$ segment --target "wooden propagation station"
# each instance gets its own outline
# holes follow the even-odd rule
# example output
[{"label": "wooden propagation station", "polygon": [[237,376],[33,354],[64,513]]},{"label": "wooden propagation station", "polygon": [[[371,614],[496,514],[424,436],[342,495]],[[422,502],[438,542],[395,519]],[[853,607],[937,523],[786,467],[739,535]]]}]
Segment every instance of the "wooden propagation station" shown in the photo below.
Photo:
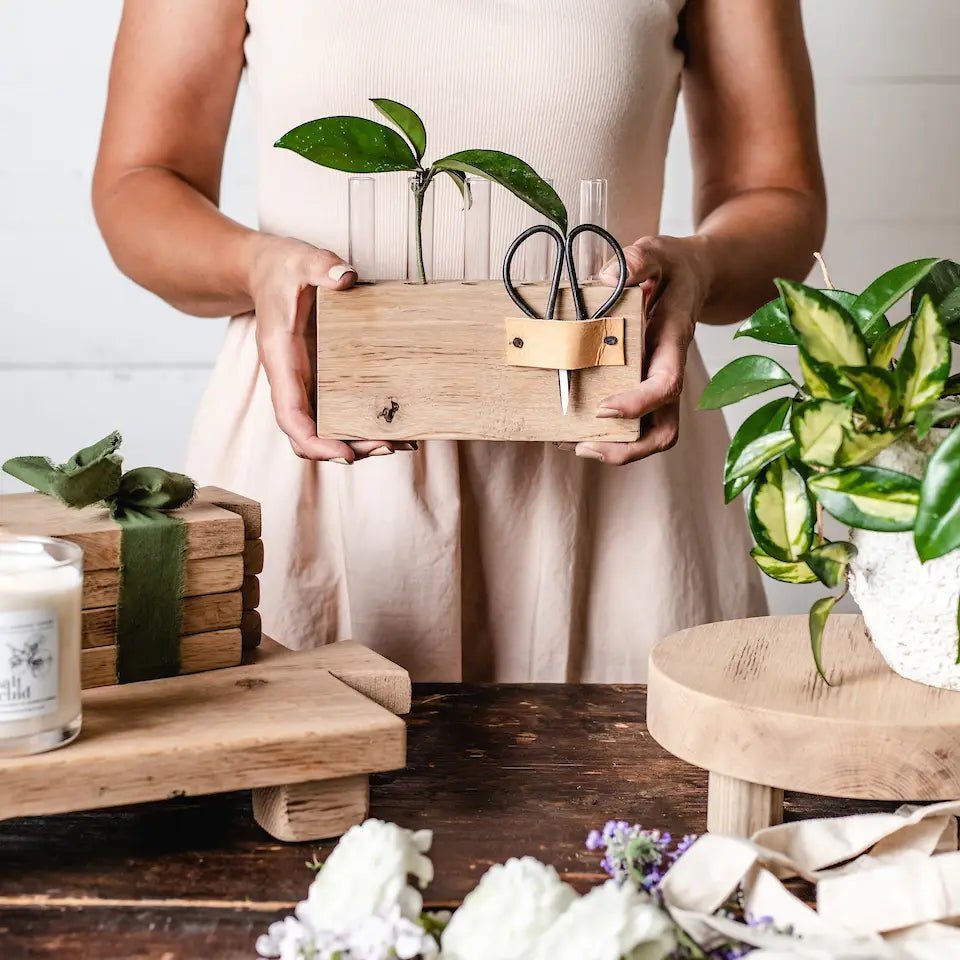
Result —
[{"label": "wooden propagation station", "polygon": [[[643,296],[639,288],[628,288],[605,320],[575,322],[569,287],[561,288],[556,322],[524,319],[499,281],[458,282],[419,284],[396,282],[363,283],[334,296],[319,297],[317,312],[317,403],[319,436],[343,439],[471,439],[528,441],[633,440],[638,434],[638,421],[596,418],[601,400],[637,386],[642,376],[644,315]],[[546,283],[518,284],[521,295],[541,316],[547,294]],[[557,371],[561,361],[572,371],[570,407],[565,417],[560,408]],[[585,306],[590,314],[610,295],[610,287],[583,284]]]},{"label": "wooden propagation station", "polygon": [[782,821],[784,790],[849,799],[928,802],[960,799],[960,694],[922,685],[895,675],[870,642],[859,615],[833,615],[828,622],[823,647],[829,687],[818,678],[812,661],[806,616],[767,617],[710,624],[682,631],[663,640],[651,654],[648,693],[648,727],[653,738],[674,755],[708,771],[708,828],[713,832],[745,836]]}]

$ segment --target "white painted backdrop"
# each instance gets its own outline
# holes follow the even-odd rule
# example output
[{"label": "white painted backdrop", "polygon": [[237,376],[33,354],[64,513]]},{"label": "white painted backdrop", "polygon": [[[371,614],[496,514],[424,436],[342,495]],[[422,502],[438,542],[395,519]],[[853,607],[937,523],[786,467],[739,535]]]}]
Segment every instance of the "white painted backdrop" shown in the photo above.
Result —
[{"label": "white painted backdrop", "polygon": [[[224,322],[184,317],[122,277],[114,268],[96,230],[88,199],[110,54],[122,0],[3,0],[0,7],[0,458],[37,451],[65,458],[75,446],[118,427],[126,436],[125,451],[131,464],[153,462],[175,468],[182,464],[189,425],[221,337]],[[960,258],[960,178],[954,173],[960,149],[960,79],[951,38],[960,33],[960,5],[954,0],[804,0],[803,7],[817,85],[820,133],[832,211],[826,253],[835,283],[855,289],[887,266],[930,254]],[[228,151],[223,193],[225,210],[244,222],[254,222],[254,165],[248,106],[242,94]],[[681,117],[672,138],[663,231],[678,234],[688,231],[690,174]],[[704,330],[698,338],[711,370],[750,348],[750,341],[731,341],[732,330]],[[769,590],[775,611],[805,610],[817,589],[774,586]],[[12,479],[0,474],[0,493],[20,489]]]}]

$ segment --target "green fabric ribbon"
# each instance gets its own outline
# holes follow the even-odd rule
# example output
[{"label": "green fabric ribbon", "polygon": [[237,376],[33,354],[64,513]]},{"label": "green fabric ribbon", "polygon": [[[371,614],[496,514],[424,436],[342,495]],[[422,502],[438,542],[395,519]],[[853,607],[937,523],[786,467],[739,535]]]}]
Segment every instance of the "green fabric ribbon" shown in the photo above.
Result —
[{"label": "green fabric ribbon", "polygon": [[188,504],[196,494],[196,484],[185,475],[147,466],[122,473],[122,458],[117,451],[123,438],[115,431],[97,443],[79,451],[59,466],[46,457],[32,456],[14,458],[3,464],[3,471],[74,509],[102,503],[121,527],[121,559],[117,616],[117,670],[120,683],[177,675],[180,668],[181,601],[185,558],[185,529],[182,520],[165,513]]}]

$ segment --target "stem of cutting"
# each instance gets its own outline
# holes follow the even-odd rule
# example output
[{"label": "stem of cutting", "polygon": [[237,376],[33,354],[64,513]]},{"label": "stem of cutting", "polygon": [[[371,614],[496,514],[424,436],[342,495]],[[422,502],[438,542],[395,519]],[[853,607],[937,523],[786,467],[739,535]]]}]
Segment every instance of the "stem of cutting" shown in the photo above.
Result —
[{"label": "stem of cutting", "polygon": [[420,170],[415,176],[411,188],[414,194],[414,220],[415,242],[417,262],[418,283],[427,284],[423,255],[422,228],[422,218],[425,192],[429,187],[431,178],[427,172]]}]

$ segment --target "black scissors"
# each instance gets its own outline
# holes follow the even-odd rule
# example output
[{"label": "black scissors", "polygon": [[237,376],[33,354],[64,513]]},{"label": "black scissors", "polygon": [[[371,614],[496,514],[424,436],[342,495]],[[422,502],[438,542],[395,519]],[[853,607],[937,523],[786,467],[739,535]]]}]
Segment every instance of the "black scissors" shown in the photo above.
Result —
[{"label": "black scissors", "polygon": [[[544,234],[554,241],[557,251],[543,319],[548,320],[554,319],[563,270],[565,263],[574,302],[576,320],[582,320],[602,318],[616,303],[622,295],[629,274],[623,249],[616,239],[605,229],[595,224],[581,224],[571,230],[565,239],[557,229],[547,224],[539,224],[525,230],[512,242],[506,253],[503,263],[503,283],[512,300],[525,315],[534,319],[540,319],[534,310],[518,292],[512,279],[511,268],[514,256],[526,240],[537,234]],[[576,270],[573,248],[575,239],[583,233],[593,233],[605,241],[612,249],[619,263],[618,281],[609,298],[588,318]],[[567,414],[570,392],[570,370],[558,370],[561,406],[563,414]]]}]

